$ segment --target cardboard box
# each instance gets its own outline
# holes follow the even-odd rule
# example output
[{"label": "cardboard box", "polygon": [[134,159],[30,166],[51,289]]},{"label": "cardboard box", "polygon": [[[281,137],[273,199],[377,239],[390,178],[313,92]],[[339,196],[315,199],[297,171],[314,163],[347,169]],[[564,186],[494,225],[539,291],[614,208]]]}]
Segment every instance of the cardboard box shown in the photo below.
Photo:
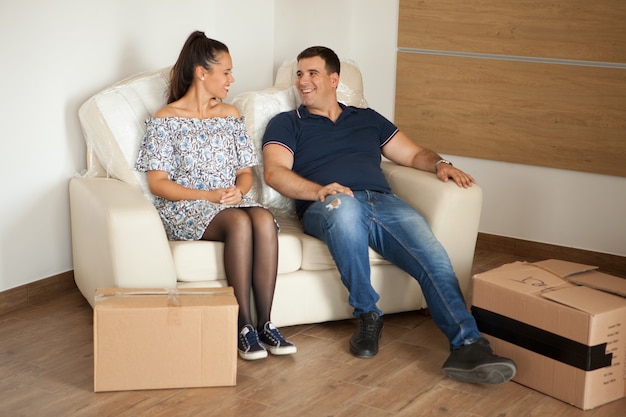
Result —
[{"label": "cardboard box", "polygon": [[231,287],[225,288],[167,290],[163,289],[97,289],[94,310],[94,391],[109,391],[220,386],[232,386],[236,384],[237,358],[237,322],[238,306]]},{"label": "cardboard box", "polygon": [[505,265],[473,277],[473,301],[472,310],[481,331],[490,341],[496,353],[514,360],[519,368],[514,381],[586,410],[626,396],[626,299],[617,294],[626,294],[626,280],[598,272],[596,267],[557,260],[548,260],[535,263],[518,262]]}]

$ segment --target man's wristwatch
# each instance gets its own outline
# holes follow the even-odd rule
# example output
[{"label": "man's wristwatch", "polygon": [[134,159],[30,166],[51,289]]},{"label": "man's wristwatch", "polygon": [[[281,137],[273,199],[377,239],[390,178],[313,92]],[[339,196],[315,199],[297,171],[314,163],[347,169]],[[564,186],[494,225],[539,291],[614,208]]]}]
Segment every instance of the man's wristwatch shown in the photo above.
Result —
[{"label": "man's wristwatch", "polygon": [[435,163],[435,172],[439,171],[438,170],[439,165],[442,163],[449,164],[447,165],[453,166],[453,164],[449,161],[445,159],[441,159]]}]

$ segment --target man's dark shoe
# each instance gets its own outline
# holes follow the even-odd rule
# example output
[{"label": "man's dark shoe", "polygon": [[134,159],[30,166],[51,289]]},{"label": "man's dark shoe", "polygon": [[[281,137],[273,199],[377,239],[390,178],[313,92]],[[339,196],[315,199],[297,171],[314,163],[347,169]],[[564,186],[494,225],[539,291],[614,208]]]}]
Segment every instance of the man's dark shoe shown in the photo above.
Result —
[{"label": "man's dark shoe", "polygon": [[378,353],[378,343],[382,333],[383,323],[382,317],[376,312],[372,311],[361,315],[358,319],[357,329],[353,335],[350,342],[350,350],[353,355],[362,358],[370,358],[374,356]]},{"label": "man's dark shoe", "polygon": [[509,381],[515,376],[516,370],[516,363],[510,359],[498,356],[493,353],[489,343],[486,339],[481,338],[473,343],[452,351],[442,368],[444,374],[449,377],[458,381],[463,382],[494,385],[503,383]]}]

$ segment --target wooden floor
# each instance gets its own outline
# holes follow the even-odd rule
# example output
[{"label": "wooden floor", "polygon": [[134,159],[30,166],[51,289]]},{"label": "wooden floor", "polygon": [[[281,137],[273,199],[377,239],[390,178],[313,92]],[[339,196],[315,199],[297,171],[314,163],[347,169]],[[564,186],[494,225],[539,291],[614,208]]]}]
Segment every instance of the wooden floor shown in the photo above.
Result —
[{"label": "wooden floor", "polygon": [[[75,288],[49,301],[28,306],[0,316],[0,417],[141,416],[200,416],[371,417],[410,416],[511,417],[534,416],[559,417],[622,417],[626,415],[626,398],[586,412],[512,382],[494,388],[458,383],[443,377],[439,368],[448,355],[447,342],[429,318],[418,312],[385,316],[385,327],[378,356],[372,359],[356,359],[349,353],[348,342],[354,328],[353,320],[283,328],[283,332],[298,345],[299,352],[291,357],[274,357],[254,362],[239,361],[237,387],[100,393],[93,393],[92,309]],[[482,250],[476,253],[474,274],[517,259],[510,256]]]}]

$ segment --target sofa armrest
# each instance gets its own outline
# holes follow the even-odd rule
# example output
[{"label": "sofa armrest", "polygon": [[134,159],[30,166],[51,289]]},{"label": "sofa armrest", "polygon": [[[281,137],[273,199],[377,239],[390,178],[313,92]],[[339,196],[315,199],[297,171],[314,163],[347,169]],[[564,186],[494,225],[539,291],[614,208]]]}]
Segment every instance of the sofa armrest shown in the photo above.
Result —
[{"label": "sofa armrest", "polygon": [[383,161],[381,166],[394,193],[421,213],[429,223],[434,234],[443,245],[447,251],[464,292],[469,291],[469,284],[482,206],[482,188],[475,184],[468,189],[460,188],[452,180],[444,184],[435,174],[401,166],[389,161]]},{"label": "sofa armrest", "polygon": [[137,288],[153,287],[160,288],[175,288],[177,279],[169,245],[162,223],[153,205],[145,196],[140,188],[112,178],[80,178],[76,177],[71,179],[69,185],[74,273],[76,284],[87,300],[93,305],[95,289],[104,287]]}]

